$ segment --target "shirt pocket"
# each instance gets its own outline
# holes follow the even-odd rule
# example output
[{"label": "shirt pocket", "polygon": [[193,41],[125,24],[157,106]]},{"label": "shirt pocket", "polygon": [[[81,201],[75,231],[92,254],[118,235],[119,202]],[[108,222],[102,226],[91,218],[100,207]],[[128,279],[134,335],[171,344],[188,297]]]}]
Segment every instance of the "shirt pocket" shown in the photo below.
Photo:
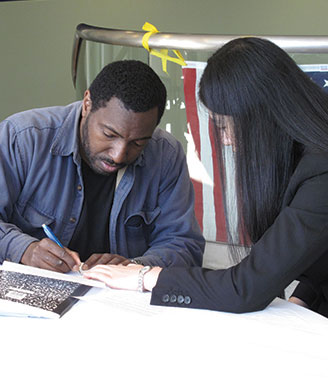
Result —
[{"label": "shirt pocket", "polygon": [[14,209],[12,222],[24,232],[28,234],[39,239],[46,237],[43,231],[42,224],[51,225],[54,221],[54,217],[47,214],[41,212],[28,203],[23,206],[19,204],[15,205]]},{"label": "shirt pocket", "polygon": [[132,214],[128,216],[124,223],[126,234],[126,238],[128,246],[129,257],[135,257],[143,255],[149,247],[149,241],[150,235],[153,230],[155,226],[155,221],[161,212],[160,207],[156,207],[153,211],[140,211]]}]

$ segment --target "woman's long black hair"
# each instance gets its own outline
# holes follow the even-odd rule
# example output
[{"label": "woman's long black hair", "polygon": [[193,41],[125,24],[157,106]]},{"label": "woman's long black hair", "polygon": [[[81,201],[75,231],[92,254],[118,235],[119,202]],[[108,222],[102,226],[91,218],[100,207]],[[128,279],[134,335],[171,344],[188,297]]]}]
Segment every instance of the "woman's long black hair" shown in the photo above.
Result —
[{"label": "woman's long black hair", "polygon": [[[231,116],[233,121],[233,133],[236,179],[236,190],[239,213],[239,233],[241,244],[251,245],[257,241],[272,224],[281,210],[283,197],[290,179],[303,153],[328,151],[328,95],[308,77],[284,51],[268,40],[250,37],[232,40],[217,51],[209,60],[201,79],[199,91],[200,100],[209,110],[214,117]],[[220,128],[220,119],[213,119],[217,150],[222,165],[223,159],[222,128]],[[229,243],[234,245],[234,240],[230,237]],[[225,189],[225,179],[223,174],[223,186]]]}]

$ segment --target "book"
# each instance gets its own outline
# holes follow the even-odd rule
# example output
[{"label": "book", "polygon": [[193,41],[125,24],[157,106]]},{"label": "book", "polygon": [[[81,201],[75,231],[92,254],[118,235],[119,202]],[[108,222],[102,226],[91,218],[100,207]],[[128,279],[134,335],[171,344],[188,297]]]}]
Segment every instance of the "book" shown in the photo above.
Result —
[{"label": "book", "polygon": [[[46,270],[29,267],[23,268],[20,264],[10,263],[0,265],[0,315],[5,316],[49,318],[59,318],[67,312],[75,303],[79,301],[78,297],[80,297],[87,293],[92,287],[90,285],[82,284],[79,281],[64,274],[53,274],[50,270],[48,276]],[[23,273],[24,269],[28,272]]]}]

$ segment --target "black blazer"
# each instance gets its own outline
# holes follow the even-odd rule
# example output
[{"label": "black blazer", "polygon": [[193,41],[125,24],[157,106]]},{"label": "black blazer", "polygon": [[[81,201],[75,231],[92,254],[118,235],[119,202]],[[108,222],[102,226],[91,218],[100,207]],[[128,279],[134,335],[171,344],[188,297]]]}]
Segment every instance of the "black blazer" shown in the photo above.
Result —
[{"label": "black blazer", "polygon": [[157,283],[152,292],[151,304],[207,309],[239,313],[260,310],[264,308],[290,284],[295,278],[301,282],[294,294],[309,304],[312,309],[328,317],[328,154],[306,154],[302,158],[290,180],[284,197],[282,209],[272,226],[268,229],[262,237],[251,249],[250,254],[238,264],[230,268],[221,270],[211,270],[198,267],[185,268],[181,267],[166,268],[161,271]]}]

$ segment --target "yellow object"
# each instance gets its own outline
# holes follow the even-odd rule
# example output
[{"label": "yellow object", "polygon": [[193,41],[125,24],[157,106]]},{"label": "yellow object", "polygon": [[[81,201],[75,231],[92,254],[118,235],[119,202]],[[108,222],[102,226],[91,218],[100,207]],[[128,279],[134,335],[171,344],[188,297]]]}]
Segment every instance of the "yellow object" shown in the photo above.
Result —
[{"label": "yellow object", "polygon": [[172,57],[168,55],[168,49],[165,49],[157,50],[149,48],[148,39],[149,41],[150,36],[159,32],[156,27],[151,24],[147,22],[143,25],[142,30],[149,31],[143,35],[142,42],[143,46],[150,54],[158,57],[161,58],[162,62],[162,67],[164,72],[167,73],[167,61],[171,61],[178,64],[182,66],[185,66],[186,64],[183,57],[179,51],[177,50],[173,50],[173,51],[177,57]]}]

